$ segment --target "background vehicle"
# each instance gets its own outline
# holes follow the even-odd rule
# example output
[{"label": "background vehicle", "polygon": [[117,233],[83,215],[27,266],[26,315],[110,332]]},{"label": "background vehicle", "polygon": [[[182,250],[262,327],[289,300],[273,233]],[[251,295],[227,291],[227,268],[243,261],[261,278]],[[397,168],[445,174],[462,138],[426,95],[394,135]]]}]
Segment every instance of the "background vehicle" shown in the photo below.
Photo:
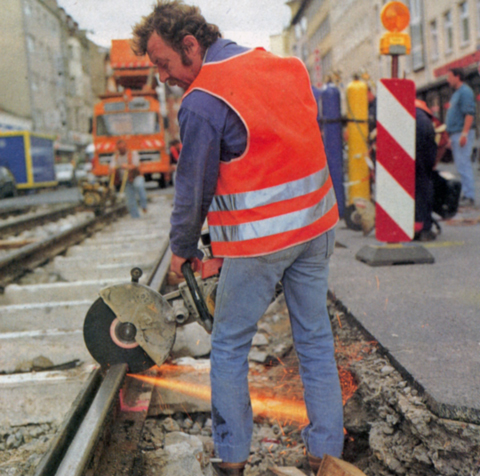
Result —
[{"label": "background vehicle", "polygon": [[93,139],[95,150],[92,162],[94,176],[106,176],[109,172],[109,163],[116,149],[116,142],[121,138],[125,140],[129,150],[138,151],[141,163],[140,170],[147,180],[157,180],[160,186],[164,186],[170,181],[173,170],[166,148],[165,135],[158,97],[154,87],[154,68],[147,57],[137,57],[132,53],[128,40],[112,40],[112,45],[110,57],[114,83],[111,87],[116,92],[107,92],[100,97],[101,101],[95,105],[93,123]]},{"label": "background vehicle", "polygon": [[13,175],[7,167],[0,166],[0,199],[2,198],[13,197],[17,195],[16,183]]},{"label": "background vehicle", "polygon": [[44,187],[49,187],[57,185],[54,168],[54,150],[53,146],[54,138],[26,131],[0,133],[0,166],[7,167],[14,177],[18,191]]},{"label": "background vehicle", "polygon": [[54,167],[56,179],[59,185],[64,185],[71,186],[76,183],[75,176],[75,169],[73,164],[69,163],[56,163]]},{"label": "background vehicle", "polygon": [[90,164],[83,162],[78,163],[75,165],[70,162],[63,162],[61,163],[56,163],[54,167],[55,171],[55,175],[59,185],[64,185],[71,186],[79,184],[83,180],[89,180],[89,172],[91,169]]}]

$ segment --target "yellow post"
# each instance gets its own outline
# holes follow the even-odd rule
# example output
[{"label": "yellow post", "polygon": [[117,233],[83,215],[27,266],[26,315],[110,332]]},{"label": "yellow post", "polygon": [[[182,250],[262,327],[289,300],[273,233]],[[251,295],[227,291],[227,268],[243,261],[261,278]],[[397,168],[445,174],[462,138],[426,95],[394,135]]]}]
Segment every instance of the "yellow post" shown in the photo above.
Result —
[{"label": "yellow post", "polygon": [[367,86],[363,81],[357,80],[353,80],[347,87],[346,95],[347,97],[347,117],[349,121],[347,126],[348,138],[347,142],[348,146],[348,188],[347,192],[348,200],[348,205],[352,205],[354,200],[358,198],[363,198],[370,201],[370,174],[368,164],[369,159],[368,152],[368,107]]}]

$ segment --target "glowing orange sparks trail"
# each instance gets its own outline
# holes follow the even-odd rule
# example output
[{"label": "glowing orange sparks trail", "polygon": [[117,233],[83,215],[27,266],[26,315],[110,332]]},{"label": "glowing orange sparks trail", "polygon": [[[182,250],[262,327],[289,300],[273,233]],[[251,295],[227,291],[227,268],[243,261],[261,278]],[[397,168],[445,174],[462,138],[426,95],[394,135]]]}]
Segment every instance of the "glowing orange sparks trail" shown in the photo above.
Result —
[{"label": "glowing orange sparks trail", "polygon": [[[273,399],[257,395],[256,392],[252,391],[252,407],[253,413],[257,416],[266,416],[291,420],[299,424],[304,424],[308,423],[306,411],[303,403],[280,399]],[[211,391],[208,386],[182,382],[164,378],[135,375],[129,375],[132,377],[160,387],[176,391],[191,396],[205,400],[211,400]]]}]

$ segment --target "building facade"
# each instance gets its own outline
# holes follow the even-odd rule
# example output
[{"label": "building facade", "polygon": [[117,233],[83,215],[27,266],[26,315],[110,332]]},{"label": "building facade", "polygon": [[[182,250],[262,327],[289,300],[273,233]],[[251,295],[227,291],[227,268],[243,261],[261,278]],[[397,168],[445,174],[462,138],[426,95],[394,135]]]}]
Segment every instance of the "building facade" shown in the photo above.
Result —
[{"label": "building facade", "polygon": [[30,123],[33,131],[44,133],[54,133],[62,138],[66,138],[66,127],[65,92],[62,81],[63,67],[60,22],[55,12],[56,2],[42,2],[35,0],[12,0],[4,4],[0,14],[2,69],[0,77],[0,108],[11,115]]},{"label": "building facade", "polygon": [[[387,0],[292,0],[288,3],[292,12],[292,21],[283,36],[288,39],[287,44],[288,53],[299,57],[306,63],[313,84],[319,85],[328,80],[334,80],[343,92],[355,75],[366,81],[374,91],[377,80],[391,76],[391,57],[379,55],[380,39],[385,30],[380,21],[380,13]],[[409,7],[411,20],[408,32],[411,36],[412,46],[411,54],[400,58],[399,67],[400,77],[410,78],[415,82],[418,95],[425,99],[439,119],[444,120],[452,92],[446,81],[446,76],[450,67],[462,67],[467,75],[467,81],[480,98],[480,0],[401,0]],[[480,111],[477,107],[477,129],[480,124]]]},{"label": "building facade", "polygon": [[[440,119],[444,120],[452,92],[446,81],[447,72],[453,67],[461,67],[467,75],[467,82],[474,90],[476,97],[480,95],[480,78],[479,74],[480,56],[480,0],[466,0],[462,1],[444,0],[410,0],[409,4],[412,15],[411,29],[413,50],[409,70],[407,76],[415,81],[419,95],[425,99],[433,111]],[[480,122],[480,112],[477,107],[477,133]],[[416,22],[418,26],[418,34],[413,29]]]},{"label": "building facade", "polygon": [[90,129],[94,103],[97,93],[105,91],[105,58],[107,51],[88,40],[85,33],[64,10],[58,7],[56,0],[10,0],[3,3],[0,13],[0,53],[2,68],[0,75],[0,130],[27,130],[55,137],[55,148],[58,156],[66,155],[70,158],[82,152],[91,141]]}]

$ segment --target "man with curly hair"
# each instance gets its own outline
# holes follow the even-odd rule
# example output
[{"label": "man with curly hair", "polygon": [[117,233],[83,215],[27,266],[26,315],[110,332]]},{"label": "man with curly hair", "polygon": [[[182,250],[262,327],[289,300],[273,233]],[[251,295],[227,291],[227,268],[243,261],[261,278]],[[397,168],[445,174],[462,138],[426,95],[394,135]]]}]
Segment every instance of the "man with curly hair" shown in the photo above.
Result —
[{"label": "man with curly hair", "polygon": [[197,8],[176,0],[159,0],[152,13],[134,28],[133,48],[138,55],[147,53],[157,69],[161,81],[186,90],[178,116],[183,147],[178,161],[170,238],[173,255],[171,269],[179,275],[184,261],[196,262],[201,256],[197,246],[203,222],[207,217],[214,256],[225,257],[218,286],[212,338],[211,369],[213,437],[217,456],[223,461],[213,465],[217,475],[242,475],[250,452],[253,424],[248,382],[248,355],[258,322],[270,304],[277,282],[282,282],[289,312],[295,346],[299,359],[309,423],[302,431],[311,467],[316,473],[324,454],[340,457],[343,446],[342,399],[334,353],[333,337],[326,304],[329,259],[334,249],[334,228],[338,220],[338,211],[317,121],[318,110],[306,68],[297,58],[281,59],[261,49],[249,49],[222,38],[217,26],[207,23]]}]

